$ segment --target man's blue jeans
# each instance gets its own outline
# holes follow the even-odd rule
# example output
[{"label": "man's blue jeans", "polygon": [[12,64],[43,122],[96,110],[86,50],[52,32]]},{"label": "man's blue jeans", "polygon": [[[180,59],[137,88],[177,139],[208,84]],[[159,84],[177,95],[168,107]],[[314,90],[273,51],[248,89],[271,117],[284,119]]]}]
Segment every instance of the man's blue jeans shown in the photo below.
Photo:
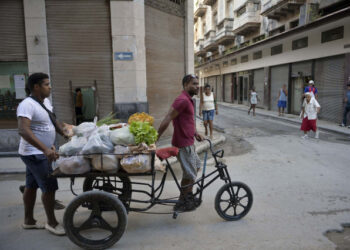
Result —
[{"label": "man's blue jeans", "polygon": [[346,106],[344,109],[343,120],[343,124],[346,125],[347,121],[347,115],[349,111],[350,113],[350,106]]}]

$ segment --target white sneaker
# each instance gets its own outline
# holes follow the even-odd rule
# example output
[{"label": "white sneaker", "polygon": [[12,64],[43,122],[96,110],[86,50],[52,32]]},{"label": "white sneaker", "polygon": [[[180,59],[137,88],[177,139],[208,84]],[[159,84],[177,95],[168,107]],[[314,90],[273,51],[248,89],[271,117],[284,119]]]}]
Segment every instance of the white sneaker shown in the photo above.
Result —
[{"label": "white sneaker", "polygon": [[60,236],[61,236],[65,235],[65,231],[63,227],[59,224],[58,224],[54,227],[53,227],[46,223],[45,225],[45,229],[52,233],[53,234]]},{"label": "white sneaker", "polygon": [[345,127],[345,124],[343,123],[342,124],[338,124],[340,125],[338,126]]},{"label": "white sneaker", "polygon": [[304,139],[307,139],[308,137],[308,135],[305,135],[300,138]]}]

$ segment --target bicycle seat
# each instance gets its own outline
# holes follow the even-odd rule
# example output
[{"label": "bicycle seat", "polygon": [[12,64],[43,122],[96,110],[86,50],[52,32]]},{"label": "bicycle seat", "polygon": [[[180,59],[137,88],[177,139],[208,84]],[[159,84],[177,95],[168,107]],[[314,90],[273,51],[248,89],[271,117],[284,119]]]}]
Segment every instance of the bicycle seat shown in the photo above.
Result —
[{"label": "bicycle seat", "polygon": [[158,149],[156,151],[156,155],[161,159],[159,160],[163,160],[168,159],[168,158],[173,156],[177,156],[179,152],[179,149],[175,147],[166,147],[168,148],[164,148]]}]

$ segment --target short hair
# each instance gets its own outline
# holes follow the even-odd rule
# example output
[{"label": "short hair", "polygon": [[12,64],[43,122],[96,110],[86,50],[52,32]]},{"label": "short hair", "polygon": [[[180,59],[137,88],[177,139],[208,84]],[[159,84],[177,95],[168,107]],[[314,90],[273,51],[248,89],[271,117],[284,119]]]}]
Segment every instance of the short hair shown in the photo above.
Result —
[{"label": "short hair", "polygon": [[76,87],[75,92],[81,91],[81,88],[77,88]]},{"label": "short hair", "polygon": [[186,75],[183,77],[182,84],[184,88],[185,84],[189,83],[192,79],[198,79],[198,77],[193,74],[189,74],[187,75]]},{"label": "short hair", "polygon": [[204,89],[209,88],[210,90],[211,86],[208,84],[207,83],[204,87]]},{"label": "short hair", "polygon": [[27,86],[26,85],[27,90],[25,91],[30,91],[30,92],[35,88],[33,87],[37,84],[41,85],[45,79],[49,79],[49,78],[48,74],[42,73],[34,73],[28,77]]}]

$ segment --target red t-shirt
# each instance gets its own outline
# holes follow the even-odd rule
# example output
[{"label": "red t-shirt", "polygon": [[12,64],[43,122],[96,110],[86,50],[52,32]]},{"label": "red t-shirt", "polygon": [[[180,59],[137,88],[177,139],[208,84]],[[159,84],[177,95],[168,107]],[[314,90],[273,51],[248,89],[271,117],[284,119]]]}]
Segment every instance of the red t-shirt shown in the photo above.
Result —
[{"label": "red t-shirt", "polygon": [[173,121],[174,132],[172,139],[172,145],[179,148],[189,146],[194,144],[194,138],[196,130],[195,131],[194,110],[194,103],[191,97],[186,91],[182,91],[182,92],[175,100],[172,106],[179,114]]}]

